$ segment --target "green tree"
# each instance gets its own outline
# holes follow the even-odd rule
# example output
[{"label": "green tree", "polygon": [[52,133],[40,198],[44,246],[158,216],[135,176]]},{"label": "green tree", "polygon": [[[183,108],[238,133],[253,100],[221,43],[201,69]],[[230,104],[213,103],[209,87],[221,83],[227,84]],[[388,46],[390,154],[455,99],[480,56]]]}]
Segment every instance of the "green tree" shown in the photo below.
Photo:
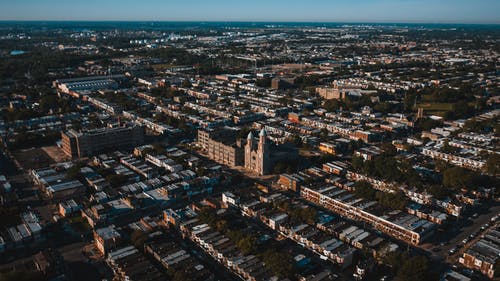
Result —
[{"label": "green tree", "polygon": [[254,236],[250,235],[245,235],[238,241],[237,242],[237,246],[244,255],[247,255],[255,252],[256,248],[255,247],[256,238]]},{"label": "green tree", "polygon": [[365,181],[357,181],[354,185],[355,189],[355,193],[356,197],[360,198],[364,198],[368,200],[375,200],[376,198],[376,191],[369,182]]},{"label": "green tree", "polygon": [[262,259],[266,267],[272,272],[281,278],[290,278],[294,276],[295,272],[294,261],[291,257],[291,255],[282,252],[278,252],[274,250],[268,250],[262,254]]},{"label": "green tree", "polygon": [[484,169],[487,173],[493,176],[500,174],[500,154],[496,153],[492,153],[487,159]]},{"label": "green tree", "polygon": [[335,99],[332,99],[325,101],[324,106],[325,110],[326,110],[329,112],[335,112],[339,110],[340,110],[341,107],[345,107],[345,105],[341,100]]},{"label": "green tree", "polygon": [[191,81],[190,83],[189,79],[185,79],[182,83],[182,87],[187,88],[191,88],[192,86]]},{"label": "green tree", "polygon": [[446,169],[443,173],[443,185],[448,188],[453,189],[457,189],[470,187],[470,186],[473,182],[473,178],[470,171],[460,167],[452,167],[448,169]]},{"label": "green tree", "polygon": [[360,172],[363,168],[363,158],[359,156],[353,156],[351,162],[351,164],[354,170],[358,172]]},{"label": "green tree", "polygon": [[382,206],[392,209],[403,210],[406,208],[408,201],[407,197],[400,191],[393,193],[384,192],[378,191],[380,192],[377,192],[375,197]]},{"label": "green tree", "polygon": [[66,179],[73,180],[77,179],[79,178],[81,174],[80,173],[80,169],[81,169],[83,165],[79,163],[69,168],[66,172]]},{"label": "green tree", "polygon": [[114,174],[106,177],[106,179],[110,184],[113,187],[119,187],[127,183],[128,179],[128,177],[124,175],[118,174]]},{"label": "green tree", "polygon": [[429,267],[428,262],[426,258],[422,256],[417,256],[405,260],[399,270],[397,271],[396,280],[403,281],[418,281],[427,280],[430,276],[429,271]]}]

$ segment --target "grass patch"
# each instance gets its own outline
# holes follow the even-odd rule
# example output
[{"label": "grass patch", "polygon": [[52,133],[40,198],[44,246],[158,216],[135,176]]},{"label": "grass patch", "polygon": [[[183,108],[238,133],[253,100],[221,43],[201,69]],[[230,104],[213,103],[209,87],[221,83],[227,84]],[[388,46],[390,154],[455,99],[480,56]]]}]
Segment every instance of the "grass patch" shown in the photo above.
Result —
[{"label": "grass patch", "polygon": [[453,110],[453,103],[432,103],[428,102],[430,103],[421,103],[416,106],[419,108],[423,108],[425,112],[426,111],[449,111]]}]

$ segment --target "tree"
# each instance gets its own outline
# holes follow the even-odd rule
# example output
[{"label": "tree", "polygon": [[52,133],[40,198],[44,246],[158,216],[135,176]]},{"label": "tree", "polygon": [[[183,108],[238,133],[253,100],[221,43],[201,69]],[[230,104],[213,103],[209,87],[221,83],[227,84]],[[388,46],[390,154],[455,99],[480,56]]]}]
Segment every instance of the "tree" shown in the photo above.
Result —
[{"label": "tree", "polygon": [[359,181],[354,184],[356,197],[360,198],[364,198],[368,200],[375,200],[376,198],[376,191],[369,182],[365,181]]},{"label": "tree", "polygon": [[110,184],[113,187],[119,187],[123,185],[128,181],[128,177],[124,175],[117,174],[113,174],[106,177],[106,179]]},{"label": "tree", "polygon": [[383,143],[380,148],[384,151],[384,154],[388,156],[396,156],[397,154],[397,150],[395,146],[393,144],[389,143]]},{"label": "tree", "polygon": [[345,107],[345,104],[341,101],[337,99],[332,99],[325,101],[324,106],[324,108],[329,112],[335,112],[339,110],[340,110],[341,107]]},{"label": "tree", "polygon": [[266,267],[280,278],[289,278],[293,276],[295,272],[294,262],[290,255],[282,252],[277,252],[274,250],[268,250],[262,254],[262,259]]},{"label": "tree", "polygon": [[360,171],[363,169],[363,158],[359,156],[353,156],[351,162],[351,164],[354,170],[359,172]]},{"label": "tree", "polygon": [[407,197],[400,191],[393,193],[378,191],[375,196],[378,202],[383,206],[392,209],[404,210],[406,208],[408,201]]},{"label": "tree", "polygon": [[79,163],[69,168],[66,172],[66,179],[73,180],[78,179],[80,175],[80,170],[83,165]]},{"label": "tree", "polygon": [[446,188],[441,185],[436,184],[429,187],[427,191],[437,199],[443,199],[450,195],[450,190]]},{"label": "tree", "polygon": [[383,257],[382,255],[382,263],[383,263],[388,266],[391,267],[394,272],[397,272],[402,265],[402,262],[407,259],[408,259],[408,255],[406,253],[399,251],[394,251],[386,253]]},{"label": "tree", "polygon": [[431,274],[431,271],[429,267],[428,260],[425,256],[419,256],[409,257],[406,253],[399,251],[396,251],[388,253],[382,257],[382,262],[392,268],[392,272],[396,272],[396,280],[403,281],[415,281],[426,280],[433,277]]},{"label": "tree", "polygon": [[256,239],[254,236],[250,235],[245,235],[238,241],[237,242],[237,246],[244,255],[247,255],[252,253],[255,252],[255,245]]},{"label": "tree", "polygon": [[417,256],[405,260],[402,265],[400,269],[397,271],[396,280],[405,281],[417,281],[426,280],[430,277],[429,270],[428,262],[426,258],[422,256]]},{"label": "tree", "polygon": [[215,225],[217,226],[215,227],[219,232],[224,233],[228,230],[228,224],[226,220],[219,220],[221,221],[217,221]]},{"label": "tree", "polygon": [[492,153],[487,159],[484,169],[487,173],[493,176],[500,174],[500,154],[496,153]]},{"label": "tree", "polygon": [[419,128],[419,129],[427,131],[431,130],[431,129],[441,125],[441,122],[428,118],[424,118],[420,119],[416,122],[415,127]]},{"label": "tree", "polygon": [[169,267],[167,270],[167,274],[168,274],[170,278],[167,280],[178,281],[189,281],[194,280],[190,273],[190,272],[176,268],[172,267]]},{"label": "tree", "polygon": [[448,188],[453,189],[457,189],[469,187],[473,182],[473,178],[470,171],[460,167],[452,167],[448,169],[446,169],[443,173],[443,185]]},{"label": "tree", "polygon": [[182,87],[187,88],[191,88],[192,86],[191,81],[190,83],[189,79],[185,79],[182,83]]},{"label": "tree", "polygon": [[317,212],[314,208],[310,207],[300,208],[293,208],[289,205],[286,205],[287,210],[285,210],[290,216],[292,222],[297,223],[303,223],[305,222],[310,224],[314,224],[317,216]]}]

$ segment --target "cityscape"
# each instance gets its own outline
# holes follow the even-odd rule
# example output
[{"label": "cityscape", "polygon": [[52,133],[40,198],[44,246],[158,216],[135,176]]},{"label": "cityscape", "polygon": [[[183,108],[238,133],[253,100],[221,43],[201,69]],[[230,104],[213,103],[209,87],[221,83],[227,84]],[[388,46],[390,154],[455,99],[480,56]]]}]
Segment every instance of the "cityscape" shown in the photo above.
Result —
[{"label": "cityscape", "polygon": [[[256,0],[252,8],[225,0],[211,5],[201,1],[125,3],[102,18],[103,10],[84,17],[99,4],[90,0],[87,6],[65,2],[75,19],[60,17],[54,3],[17,3],[7,0],[0,17],[0,281],[69,280],[81,281],[227,280],[272,281],[385,280],[406,281],[437,280],[500,280],[500,26],[499,3],[488,1],[457,1],[454,13],[446,13],[446,0],[425,16],[420,8],[411,13],[407,10],[415,1],[380,1],[379,5],[394,7],[392,17],[382,10],[372,11],[372,1],[350,4],[340,0],[336,10],[326,1],[270,1],[267,12],[265,1]],[[155,16],[154,10],[170,9],[173,18]],[[481,14],[478,7],[491,4],[491,9]],[[283,10],[273,10],[280,2]],[[193,13],[183,16],[184,9]]]}]

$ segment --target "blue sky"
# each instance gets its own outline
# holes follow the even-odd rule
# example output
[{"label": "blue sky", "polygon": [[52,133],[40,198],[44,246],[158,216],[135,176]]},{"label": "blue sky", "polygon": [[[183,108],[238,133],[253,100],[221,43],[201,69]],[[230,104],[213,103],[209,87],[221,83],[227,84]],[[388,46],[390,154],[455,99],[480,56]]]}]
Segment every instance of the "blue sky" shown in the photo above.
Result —
[{"label": "blue sky", "polygon": [[317,21],[344,22],[411,22],[442,23],[500,23],[500,0],[244,0],[110,0],[0,0],[0,20],[141,20],[164,21]]}]

